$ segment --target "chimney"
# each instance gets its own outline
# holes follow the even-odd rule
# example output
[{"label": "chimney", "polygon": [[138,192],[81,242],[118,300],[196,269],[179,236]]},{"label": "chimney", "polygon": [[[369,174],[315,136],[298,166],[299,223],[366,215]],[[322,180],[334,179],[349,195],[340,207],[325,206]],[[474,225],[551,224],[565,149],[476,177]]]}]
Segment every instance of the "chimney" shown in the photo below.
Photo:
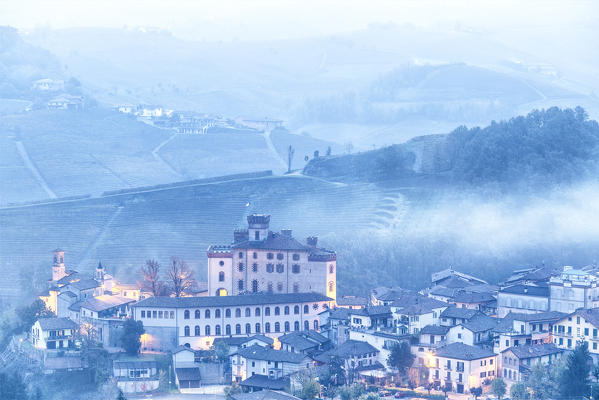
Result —
[{"label": "chimney", "polygon": [[292,230],[290,229],[282,229],[281,232],[282,235],[288,237],[292,237]]},{"label": "chimney", "polygon": [[314,236],[311,236],[306,239],[306,241],[307,245],[312,247],[316,247],[318,242],[318,237]]}]

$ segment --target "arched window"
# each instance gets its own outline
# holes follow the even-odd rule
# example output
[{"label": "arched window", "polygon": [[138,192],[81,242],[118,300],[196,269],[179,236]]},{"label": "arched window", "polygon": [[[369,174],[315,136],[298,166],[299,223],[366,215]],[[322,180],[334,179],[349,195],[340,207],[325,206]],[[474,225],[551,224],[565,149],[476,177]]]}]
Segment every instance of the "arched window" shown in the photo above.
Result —
[{"label": "arched window", "polygon": [[277,282],[277,290],[280,292],[284,291],[283,290],[283,285],[280,281],[278,284]]},{"label": "arched window", "polygon": [[190,317],[190,312],[189,310],[185,310],[184,313],[184,319],[189,319]]},{"label": "arched window", "polygon": [[330,264],[329,267],[329,273],[332,273],[330,274],[334,273],[334,268],[333,264]]},{"label": "arched window", "polygon": [[315,331],[316,329],[316,332],[319,328],[319,325],[318,320],[314,320],[313,324],[314,328]]},{"label": "arched window", "polygon": [[253,252],[253,259],[257,259],[258,257],[257,252]]},{"label": "arched window", "polygon": [[207,309],[205,311],[205,318],[209,319],[211,315],[210,311],[211,310]]},{"label": "arched window", "polygon": [[219,274],[219,282],[224,282],[225,280],[225,273],[222,271],[220,271]]},{"label": "arched window", "polygon": [[294,283],[293,286],[293,292],[295,293],[299,293],[299,285],[298,283]]},{"label": "arched window", "polygon": [[190,336],[190,330],[189,326],[185,326],[184,329],[184,336]]},{"label": "arched window", "polygon": [[239,272],[243,272],[244,268],[244,264],[243,263],[239,263],[238,266],[238,268]]},{"label": "arched window", "polygon": [[201,314],[200,310],[195,310],[195,319],[200,319],[201,315]]},{"label": "arched window", "polygon": [[194,329],[194,335],[196,336],[200,336],[200,326],[196,325]]},{"label": "arched window", "polygon": [[274,272],[274,264],[270,263],[267,263],[266,267],[266,271],[267,273],[271,273]]},{"label": "arched window", "polygon": [[294,329],[295,331],[299,331],[300,329],[300,325],[299,321],[295,321],[294,324]]},{"label": "arched window", "polygon": [[335,286],[334,287],[334,283],[335,282],[331,281],[329,283],[329,291],[333,291]]},{"label": "arched window", "polygon": [[250,317],[251,315],[251,309],[248,307],[246,307],[245,310],[245,317]]},{"label": "arched window", "polygon": [[238,290],[241,291],[242,291],[244,287],[244,283],[243,280],[239,280],[238,283]]},{"label": "arched window", "polygon": [[277,305],[274,310],[274,315],[276,316],[280,315],[280,309]]},{"label": "arched window", "polygon": [[227,335],[231,335],[231,327],[228,323],[225,327],[225,334]]},{"label": "arched window", "polygon": [[284,271],[284,265],[279,263],[279,264],[276,265],[276,269],[277,273],[283,273]]},{"label": "arched window", "polygon": [[217,324],[215,327],[215,335],[220,336],[221,334],[221,326]]},{"label": "arched window", "polygon": [[289,332],[290,330],[290,324],[287,320],[284,324],[284,326],[285,332]]},{"label": "arched window", "polygon": [[304,321],[304,330],[309,330],[309,323],[306,319],[306,321]]},{"label": "arched window", "polygon": [[289,306],[285,306],[284,309],[284,313],[285,315],[289,315],[290,314],[290,310]]},{"label": "arched window", "polygon": [[245,328],[245,333],[247,334],[251,334],[251,325],[248,323],[246,323]]},{"label": "arched window", "polygon": [[268,323],[265,323],[265,333],[270,333],[270,323],[266,322]]},{"label": "arched window", "polygon": [[206,325],[205,328],[205,334],[206,336],[210,336],[210,330],[211,332],[210,325]]},{"label": "arched window", "polygon": [[252,292],[256,293],[257,291],[258,293],[258,281],[256,280],[252,280]]},{"label": "arched window", "polygon": [[235,330],[237,335],[241,334],[241,326],[240,324],[236,324]]},{"label": "arched window", "polygon": [[275,332],[280,332],[280,324],[279,322],[275,322],[274,328],[275,330]]},{"label": "arched window", "polygon": [[297,305],[295,305],[294,308],[294,313],[295,315],[299,315],[300,311],[300,307]]},{"label": "arched window", "polygon": [[304,314],[308,314],[309,313],[309,309],[308,305],[304,305],[304,309],[303,310]]},{"label": "arched window", "polygon": [[256,307],[255,310],[255,316],[259,316],[261,315],[261,311],[259,307]]},{"label": "arched window", "polygon": [[225,311],[225,318],[231,318],[231,310],[227,308]]},{"label": "arched window", "polygon": [[237,318],[241,317],[241,309],[239,308],[238,307],[235,311],[235,317]]},{"label": "arched window", "polygon": [[260,333],[260,327],[261,329],[260,323],[256,323],[255,326],[255,332],[256,334]]},{"label": "arched window", "polygon": [[265,316],[270,316],[270,307],[266,307],[265,310]]},{"label": "arched window", "polygon": [[243,258],[243,252],[239,252],[238,256],[240,259]]},{"label": "arched window", "polygon": [[252,266],[252,271],[256,273],[257,271],[258,273],[258,265],[257,263],[253,263]]},{"label": "arched window", "polygon": [[221,311],[220,309],[216,309],[215,312],[215,318],[221,318]]}]

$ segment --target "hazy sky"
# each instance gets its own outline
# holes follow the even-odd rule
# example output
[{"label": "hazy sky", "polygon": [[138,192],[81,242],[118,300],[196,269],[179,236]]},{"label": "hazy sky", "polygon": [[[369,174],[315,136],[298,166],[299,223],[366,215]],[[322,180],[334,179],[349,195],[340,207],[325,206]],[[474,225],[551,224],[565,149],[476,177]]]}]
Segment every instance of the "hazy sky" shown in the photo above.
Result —
[{"label": "hazy sky", "polygon": [[178,36],[194,39],[219,40],[237,40],[299,37],[333,33],[364,28],[371,23],[408,23],[429,27],[453,27],[458,23],[464,27],[516,36],[523,32],[554,32],[570,28],[583,29],[596,26],[599,18],[599,1],[553,0],[507,0],[497,1],[471,0],[437,1],[427,0],[370,0],[366,1],[344,0],[221,0],[215,1],[183,0],[0,0],[0,24],[26,29],[42,26],[56,28],[91,26],[115,27],[132,26],[149,26],[167,29]]}]

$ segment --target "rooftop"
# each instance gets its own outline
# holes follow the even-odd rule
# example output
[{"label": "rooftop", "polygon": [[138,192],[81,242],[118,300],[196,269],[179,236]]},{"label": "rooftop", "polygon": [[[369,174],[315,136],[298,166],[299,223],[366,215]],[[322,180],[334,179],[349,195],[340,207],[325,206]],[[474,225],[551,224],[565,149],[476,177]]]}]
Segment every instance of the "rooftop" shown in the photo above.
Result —
[{"label": "rooftop", "polygon": [[254,345],[247,348],[243,348],[237,351],[237,354],[247,359],[261,360],[283,362],[298,364],[302,362],[306,357],[305,355],[301,354],[278,350],[275,350],[269,347],[265,347],[257,345]]},{"label": "rooftop", "polygon": [[89,310],[99,312],[107,310],[113,308],[122,306],[130,303],[134,303],[136,301],[134,299],[117,296],[107,295],[103,295],[88,299],[82,302],[79,308],[85,308]]},{"label": "rooftop", "polygon": [[491,350],[483,349],[478,347],[467,345],[463,343],[456,342],[439,348],[434,351],[435,356],[455,359],[464,360],[475,360],[495,356],[495,355]]},{"label": "rooftop", "polygon": [[276,391],[268,389],[258,391],[243,393],[234,394],[230,397],[234,400],[300,400],[299,398],[285,392],[281,391]]},{"label": "rooftop", "polygon": [[439,335],[446,335],[450,328],[450,327],[446,326],[432,325],[428,325],[424,327],[421,329],[420,334]]},{"label": "rooftop", "polygon": [[558,354],[563,352],[563,350],[558,348],[552,343],[546,344],[524,345],[518,346],[514,346],[507,349],[501,353],[511,351],[514,355],[520,359],[524,359],[540,357],[552,354]]},{"label": "rooftop", "polygon": [[209,307],[222,307],[252,305],[260,305],[290,303],[319,302],[317,301],[332,301],[332,299],[317,293],[286,293],[282,294],[268,293],[258,293],[233,296],[215,296],[193,297],[180,297],[180,298],[161,296],[162,297],[151,297],[141,300],[133,305],[133,307],[155,307],[178,308]]},{"label": "rooftop", "polygon": [[77,329],[78,325],[75,322],[68,318],[59,318],[54,317],[50,318],[41,318],[37,321],[42,329],[43,330],[51,330],[72,329]]},{"label": "rooftop", "polygon": [[454,306],[452,306],[445,309],[440,315],[441,318],[455,318],[468,320],[475,316],[475,315],[480,314],[480,311],[466,308],[461,308]]},{"label": "rooftop", "polygon": [[545,286],[540,286],[524,285],[520,284],[501,289],[498,293],[504,293],[524,295],[530,296],[543,297],[549,297],[549,288]]}]

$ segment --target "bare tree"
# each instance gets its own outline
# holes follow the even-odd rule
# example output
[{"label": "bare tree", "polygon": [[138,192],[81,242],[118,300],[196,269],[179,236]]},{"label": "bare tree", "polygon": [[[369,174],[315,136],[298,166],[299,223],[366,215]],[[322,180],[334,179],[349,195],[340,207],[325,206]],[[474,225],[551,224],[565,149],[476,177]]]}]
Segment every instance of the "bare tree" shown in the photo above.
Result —
[{"label": "bare tree", "polygon": [[164,283],[160,279],[159,275],[161,266],[156,260],[152,259],[146,261],[145,265],[141,267],[140,271],[143,281],[140,286],[145,290],[151,292],[153,296],[161,296],[164,292]]},{"label": "bare tree", "polygon": [[288,150],[288,172],[291,172],[292,162],[294,156],[295,150],[292,145],[289,145]]},{"label": "bare tree", "polygon": [[167,273],[171,284],[173,292],[175,297],[179,297],[195,283],[195,280],[193,276],[193,272],[187,264],[182,260],[177,257],[172,257],[170,267]]}]

